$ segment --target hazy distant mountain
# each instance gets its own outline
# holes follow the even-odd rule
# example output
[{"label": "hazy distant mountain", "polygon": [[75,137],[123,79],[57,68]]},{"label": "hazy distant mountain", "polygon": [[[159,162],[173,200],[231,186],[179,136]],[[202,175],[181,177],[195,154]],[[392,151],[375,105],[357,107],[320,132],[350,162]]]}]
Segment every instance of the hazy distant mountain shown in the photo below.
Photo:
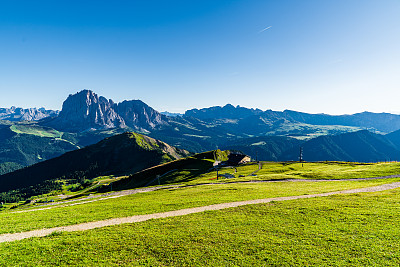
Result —
[{"label": "hazy distant mountain", "polygon": [[62,177],[66,179],[75,179],[79,177],[93,178],[101,175],[122,174],[130,174],[162,163],[188,156],[188,152],[171,146],[165,143],[146,136],[134,133],[122,133],[105,139],[93,145],[77,150],[66,153],[59,157],[55,158],[0,176],[0,192],[32,185],[48,180]]},{"label": "hazy distant mountain", "polygon": [[400,115],[398,115],[387,113],[376,113],[366,112],[358,113],[350,115],[340,115],[314,114],[310,114],[301,112],[286,110],[283,113],[285,117],[294,121],[315,125],[339,125],[359,127],[366,129],[373,128],[379,131],[387,133],[400,129]]},{"label": "hazy distant mountain", "polygon": [[36,109],[38,108],[29,108],[27,109],[19,108],[12,106],[14,107],[8,108],[0,108],[0,120],[17,121],[34,121],[43,119],[49,117],[54,117],[58,115],[60,111],[48,110],[47,110],[43,108]]},{"label": "hazy distant mountain", "polygon": [[[303,150],[304,160],[309,161],[342,161],[365,162],[374,162],[390,160],[400,160],[400,149],[387,138],[382,135],[372,133],[366,130],[361,131],[331,136],[322,136],[308,141],[302,144]],[[281,157],[282,160],[298,160],[299,154],[299,147],[297,147],[285,152]]]},{"label": "hazy distant mountain", "polygon": [[208,108],[196,109],[192,109],[185,112],[185,116],[198,118],[199,119],[240,119],[248,117],[254,115],[258,115],[263,113],[263,111],[259,109],[251,109],[238,106],[236,107],[230,104],[228,104],[222,107],[216,106]]},{"label": "hazy distant mountain", "polygon": [[166,111],[162,112],[160,112],[161,114],[171,117],[180,117],[184,115],[185,114],[177,113],[173,113]]},{"label": "hazy distant mountain", "polygon": [[400,115],[385,113],[376,113],[366,112],[349,115],[312,114],[288,110],[282,111],[274,111],[270,110],[264,111],[257,109],[252,109],[239,106],[235,107],[229,104],[222,107],[217,106],[213,107],[200,109],[194,109],[186,111],[185,116],[197,118],[201,120],[206,120],[235,119],[241,121],[245,124],[249,124],[244,120],[255,120],[255,118],[260,118],[271,123],[284,120],[290,123],[303,123],[311,125],[336,125],[356,127],[375,130],[386,133],[392,132],[400,129]]}]

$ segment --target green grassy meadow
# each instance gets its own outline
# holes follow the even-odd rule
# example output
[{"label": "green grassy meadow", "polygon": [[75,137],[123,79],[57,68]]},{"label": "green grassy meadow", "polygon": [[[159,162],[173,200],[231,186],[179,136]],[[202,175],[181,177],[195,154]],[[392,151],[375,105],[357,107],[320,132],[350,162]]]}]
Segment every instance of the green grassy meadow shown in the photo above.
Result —
[{"label": "green grassy meadow", "polygon": [[379,185],[400,180],[400,178],[385,180],[353,181],[325,182],[290,182],[256,183],[222,184],[159,190],[145,193],[140,193],[132,195],[109,199],[100,200],[84,204],[64,207],[55,207],[51,209],[25,212],[21,213],[15,213],[18,209],[0,212],[0,234],[18,232],[69,225],[93,221],[144,214],[148,214],[209,205],[231,202],[258,199],[321,193]]},{"label": "green grassy meadow", "polygon": [[[400,213],[400,188],[381,192],[341,195],[258,204],[169,218],[70,233],[54,233],[46,237],[29,239],[0,244],[0,266],[210,266],[398,266],[400,262],[400,227],[398,220]],[[220,168],[219,174],[231,173],[235,178],[216,178],[216,171],[204,172],[210,161],[201,156],[201,162],[191,160],[190,168],[171,171],[167,164],[160,165],[162,172],[156,168],[140,174],[170,172],[163,176],[159,183],[170,186],[154,191],[110,198],[103,197],[87,200],[77,197],[73,203],[56,202],[54,206],[24,205],[0,211],[0,234],[14,233],[129,216],[149,214],[230,202],[321,193],[374,186],[395,182],[400,182],[400,178],[344,180],[344,179],[386,176],[400,174],[400,163],[367,164],[334,162],[306,163],[281,163],[263,162],[261,170],[256,162],[233,168]],[[96,195],[96,186],[107,184],[123,178],[108,176],[94,179],[92,186],[78,192],[76,196]],[[175,169],[183,161],[176,161],[173,165]],[[322,181],[310,181],[315,178]]]},{"label": "green grassy meadow", "polygon": [[400,226],[397,221],[400,214],[400,189],[389,191],[335,196],[251,205],[218,211],[207,212],[179,217],[154,220],[133,224],[129,224],[73,233],[56,233],[45,237],[0,244],[0,265],[9,266],[151,266],[332,266],[398,266],[400,262]]}]

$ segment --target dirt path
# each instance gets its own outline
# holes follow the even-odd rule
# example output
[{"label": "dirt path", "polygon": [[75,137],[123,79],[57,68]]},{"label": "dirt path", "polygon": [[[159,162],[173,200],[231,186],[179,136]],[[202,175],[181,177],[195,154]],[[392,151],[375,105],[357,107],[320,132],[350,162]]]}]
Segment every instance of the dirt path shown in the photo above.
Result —
[{"label": "dirt path", "polygon": [[15,211],[9,213],[20,213],[38,211],[42,210],[46,210],[55,208],[71,206],[84,204],[103,200],[116,198],[129,195],[154,191],[161,189],[173,189],[177,186],[159,186],[157,187],[153,187],[137,189],[126,190],[108,193],[100,195],[95,195],[73,200],[69,200],[63,201],[44,204],[35,206],[36,207],[44,207],[40,208],[21,210]]},{"label": "dirt path", "polygon": [[219,210],[229,208],[252,204],[256,204],[267,203],[273,201],[281,201],[319,197],[341,194],[361,193],[368,192],[375,192],[393,189],[400,187],[400,182],[387,184],[378,186],[340,191],[316,194],[304,195],[298,196],[280,197],[245,201],[225,203],[206,206],[159,213],[144,215],[138,215],[129,217],[117,218],[99,221],[78,224],[74,225],[44,229],[30,231],[26,232],[0,235],[0,243],[20,240],[33,237],[43,237],[55,232],[66,232],[81,231],[127,223],[132,223],[146,221],[152,219],[180,216],[207,211]]},{"label": "dirt path", "polygon": [[163,189],[176,189],[181,188],[201,186],[208,185],[231,184],[246,183],[264,183],[287,182],[320,182],[343,181],[352,181],[371,180],[375,180],[395,178],[400,178],[400,175],[389,175],[391,176],[386,176],[367,178],[334,179],[292,179],[270,180],[256,180],[233,182],[206,183],[191,185],[171,185],[159,186],[127,190],[120,191],[107,193],[100,195],[95,195],[73,200],[68,200],[57,202],[38,205],[35,207],[44,207],[40,208],[21,210],[15,211],[10,213],[21,213],[38,211],[51,209],[55,208],[71,206],[84,204],[109,199],[140,193],[149,192],[158,190]]}]

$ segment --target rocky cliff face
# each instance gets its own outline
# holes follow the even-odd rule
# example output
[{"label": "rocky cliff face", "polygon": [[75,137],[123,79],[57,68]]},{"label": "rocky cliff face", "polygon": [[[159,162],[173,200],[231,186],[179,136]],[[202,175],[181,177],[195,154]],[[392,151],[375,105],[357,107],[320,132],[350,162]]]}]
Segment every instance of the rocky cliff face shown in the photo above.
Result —
[{"label": "rocky cliff face", "polygon": [[93,129],[126,128],[128,126],[138,130],[149,131],[161,125],[167,124],[167,117],[161,114],[139,100],[125,101],[121,103],[117,104],[112,101],[100,96],[89,90],[84,90],[76,94],[71,95],[64,101],[62,109],[58,117],[53,120],[46,122],[46,124],[57,129],[68,131],[77,132]]},{"label": "rocky cliff face", "polygon": [[114,103],[102,97],[89,90],[84,90],[74,95],[71,95],[64,101],[62,109],[58,117],[48,123],[53,127],[59,129],[71,131],[82,131],[94,128],[95,129],[103,129],[121,127],[121,128],[126,127],[123,119],[116,113],[112,107]]},{"label": "rocky cliff face", "polygon": [[162,125],[167,125],[167,117],[161,114],[140,100],[132,100],[130,101],[124,101],[118,104],[115,104],[114,108],[119,115],[123,118],[127,126],[134,128],[149,129],[154,129]]},{"label": "rocky cliff face", "polygon": [[14,107],[8,108],[0,108],[0,120],[17,121],[34,121],[43,119],[49,117],[54,117],[58,115],[59,111],[49,110],[42,108],[36,109],[38,108],[29,108],[27,109],[19,108],[12,106]]}]

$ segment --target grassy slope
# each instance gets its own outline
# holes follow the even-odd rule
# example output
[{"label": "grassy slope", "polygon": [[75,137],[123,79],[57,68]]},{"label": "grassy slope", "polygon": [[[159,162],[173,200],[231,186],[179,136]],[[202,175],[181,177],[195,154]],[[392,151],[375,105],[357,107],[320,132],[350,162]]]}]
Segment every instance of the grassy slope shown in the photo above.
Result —
[{"label": "grassy slope", "polygon": [[213,165],[215,159],[220,161],[227,160],[228,151],[215,150],[201,153],[188,157],[152,167],[129,176],[114,183],[114,189],[128,189],[142,186],[146,186],[158,184],[164,184],[188,182],[188,181],[195,180],[202,174],[207,173]]},{"label": "grassy slope", "polygon": [[27,134],[39,136],[44,137],[48,137],[59,138],[61,139],[63,133],[51,128],[47,127],[43,127],[33,124],[15,124],[10,127],[11,128],[9,129],[18,134]]},{"label": "grassy slope", "polygon": [[[159,179],[161,184],[170,184],[183,183],[187,184],[216,183],[220,183],[256,180],[271,180],[294,179],[335,179],[366,178],[400,174],[400,163],[377,163],[372,164],[356,163],[334,162],[306,163],[291,162],[287,163],[267,162],[262,162],[262,169],[259,170],[259,163],[251,163],[239,166],[235,168],[231,167],[224,167],[219,170],[219,174],[231,174],[236,178],[226,179],[222,177],[218,180],[215,179],[217,175],[216,171],[207,172],[211,166],[211,162],[206,159],[200,159],[194,160],[189,158],[178,162],[174,162],[153,168],[147,172],[136,174],[127,179],[117,183],[123,184],[122,188],[124,189],[136,187],[135,179],[145,179],[141,176],[151,177],[149,181],[154,180],[153,185],[158,184],[158,181],[153,179],[158,175],[167,174]],[[179,166],[179,163],[184,163],[188,165]],[[252,172],[257,176],[251,176]]]},{"label": "grassy slope", "polygon": [[[230,167],[221,169],[218,173],[227,174],[232,174],[237,178],[220,180],[219,182],[248,180],[250,177],[239,177],[240,175],[247,176],[254,172],[258,176],[252,176],[250,180],[270,180],[293,179],[340,179],[361,178],[365,178],[400,174],[400,163],[389,163],[365,164],[338,162],[303,163],[294,162],[289,163],[264,162],[260,171],[258,163],[252,163],[240,166],[235,169]],[[210,172],[212,173],[205,174],[196,179],[196,183],[210,181],[208,180],[216,177],[216,172]]]},{"label": "grassy slope", "polygon": [[325,265],[338,266],[398,266],[400,262],[400,250],[398,217],[400,216],[400,189],[390,191],[351,195],[342,195],[313,199],[298,200],[240,207],[231,209],[157,220],[104,228],[82,232],[53,234],[45,238],[35,238],[16,242],[0,244],[0,265],[30,265],[95,266],[99,265],[116,266],[122,265],[173,266],[293,266],[321,266]]}]

